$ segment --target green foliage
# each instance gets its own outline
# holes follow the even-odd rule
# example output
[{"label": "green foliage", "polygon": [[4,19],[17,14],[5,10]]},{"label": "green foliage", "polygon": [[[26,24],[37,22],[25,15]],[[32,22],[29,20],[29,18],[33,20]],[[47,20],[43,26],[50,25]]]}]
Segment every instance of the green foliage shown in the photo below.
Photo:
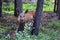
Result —
[{"label": "green foliage", "polygon": [[51,28],[46,28],[42,27],[41,31],[45,34],[49,35],[50,39],[51,40],[56,40],[60,39],[60,38],[57,38],[59,34],[60,37],[60,33],[59,30],[56,30],[52,28],[50,29]]},{"label": "green foliage", "polygon": [[6,31],[11,29],[11,27],[9,26],[3,25],[5,24],[0,23],[0,30]]},{"label": "green foliage", "polygon": [[0,25],[0,30],[7,30],[8,26],[7,28],[6,25]]},{"label": "green foliage", "polygon": [[23,4],[23,10],[29,9],[30,10],[36,9],[36,4]]},{"label": "green foliage", "polygon": [[[11,37],[10,35],[5,36],[4,33],[3,35],[1,29],[5,30],[6,29],[7,31],[7,27],[4,25],[0,25],[0,40],[12,40],[10,39],[17,40],[60,40],[59,36],[60,38],[60,34],[59,30],[55,30],[56,29],[58,28],[59,29],[60,29],[60,21],[55,21],[53,22],[48,24],[46,29],[46,27],[41,27],[40,31],[38,35],[39,36],[31,35],[30,34],[30,28],[27,26],[25,26],[24,32],[22,32],[16,33],[16,36],[15,37]],[[52,7],[54,7],[52,1],[53,0],[49,1],[51,0],[46,0],[44,4],[44,8],[43,11],[53,11],[54,8]],[[25,11],[27,9],[31,10],[36,9],[36,4],[23,4],[23,11]],[[2,8],[4,12],[9,12],[13,11],[14,13],[13,9],[14,11],[14,5],[12,5],[8,6],[8,10],[7,8],[4,4]],[[54,29],[52,28],[56,28],[55,29]],[[13,14],[13,13],[12,12],[12,14]],[[50,27],[51,27],[51,28],[50,29]],[[57,39],[57,37],[58,37],[58,38]]]},{"label": "green foliage", "polygon": [[2,36],[0,36],[0,40],[12,40],[10,39],[14,40],[12,39],[17,40],[57,40],[57,37],[59,36],[57,36],[59,32],[59,31],[56,30],[56,31],[53,29],[49,29],[42,27],[38,35],[39,36],[31,35],[30,34],[30,30],[29,32],[30,28],[27,26],[26,26],[24,31],[22,32],[16,33],[16,36],[15,37],[9,36],[11,35],[4,36],[0,33]]},{"label": "green foliage", "polygon": [[[51,0],[49,1],[46,0],[44,3],[44,6],[43,11],[53,11],[54,7],[53,2]],[[2,5],[2,8],[4,12],[8,12],[9,13],[10,12],[14,13],[14,8],[14,4],[12,4],[9,6]],[[31,10],[35,10],[37,6],[36,4],[32,4],[26,3],[28,4],[23,4],[23,11],[25,11],[27,9]],[[12,12],[12,11],[13,11],[13,12]]]},{"label": "green foliage", "polygon": [[14,9],[14,5],[10,4],[12,5],[7,6],[3,4],[2,7],[3,10],[8,11],[13,11]]},{"label": "green foliage", "polygon": [[48,24],[48,27],[51,27],[56,29],[60,29],[60,21],[53,21],[53,22]]}]

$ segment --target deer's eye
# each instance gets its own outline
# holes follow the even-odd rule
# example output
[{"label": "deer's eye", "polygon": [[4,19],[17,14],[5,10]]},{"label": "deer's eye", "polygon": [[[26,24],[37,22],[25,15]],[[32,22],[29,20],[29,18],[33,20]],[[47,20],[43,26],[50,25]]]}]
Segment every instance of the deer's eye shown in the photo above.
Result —
[{"label": "deer's eye", "polygon": [[20,17],[21,17],[21,16],[20,15]]}]

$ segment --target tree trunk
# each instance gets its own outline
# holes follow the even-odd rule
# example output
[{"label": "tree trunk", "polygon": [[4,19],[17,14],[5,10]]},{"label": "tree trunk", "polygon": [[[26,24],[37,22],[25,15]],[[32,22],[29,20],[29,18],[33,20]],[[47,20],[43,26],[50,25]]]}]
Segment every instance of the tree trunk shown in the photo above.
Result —
[{"label": "tree trunk", "polygon": [[37,35],[38,35],[39,31],[39,29],[41,21],[42,12],[43,8],[44,0],[38,0],[37,3],[36,15],[34,21],[33,26],[33,30],[31,32],[32,34]]},{"label": "tree trunk", "polygon": [[2,0],[0,0],[0,18],[2,15]]},{"label": "tree trunk", "polygon": [[58,12],[57,11],[57,1],[59,0],[55,0],[54,5],[54,13]]},{"label": "tree trunk", "polygon": [[60,0],[58,0],[57,11],[58,18],[60,21]]},{"label": "tree trunk", "polygon": [[14,16],[18,17],[16,16],[20,15],[18,14],[22,12],[22,0],[16,0],[14,1],[15,7],[14,5],[15,9],[14,12]]}]

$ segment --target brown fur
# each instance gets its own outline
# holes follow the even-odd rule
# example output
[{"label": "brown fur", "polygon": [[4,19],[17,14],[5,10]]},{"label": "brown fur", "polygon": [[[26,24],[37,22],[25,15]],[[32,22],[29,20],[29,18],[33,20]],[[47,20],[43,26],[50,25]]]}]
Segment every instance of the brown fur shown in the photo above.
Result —
[{"label": "brown fur", "polygon": [[[35,15],[35,10],[29,10],[26,14],[25,12],[25,17],[24,22],[27,23],[29,21],[34,19]],[[21,22],[20,17],[19,15],[17,20],[19,24]]]}]

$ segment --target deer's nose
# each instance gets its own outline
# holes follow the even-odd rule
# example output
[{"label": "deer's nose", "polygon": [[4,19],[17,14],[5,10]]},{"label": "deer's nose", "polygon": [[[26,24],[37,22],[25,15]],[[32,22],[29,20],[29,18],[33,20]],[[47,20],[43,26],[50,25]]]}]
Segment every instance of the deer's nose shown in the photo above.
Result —
[{"label": "deer's nose", "polygon": [[21,21],[23,21],[22,19]]}]

